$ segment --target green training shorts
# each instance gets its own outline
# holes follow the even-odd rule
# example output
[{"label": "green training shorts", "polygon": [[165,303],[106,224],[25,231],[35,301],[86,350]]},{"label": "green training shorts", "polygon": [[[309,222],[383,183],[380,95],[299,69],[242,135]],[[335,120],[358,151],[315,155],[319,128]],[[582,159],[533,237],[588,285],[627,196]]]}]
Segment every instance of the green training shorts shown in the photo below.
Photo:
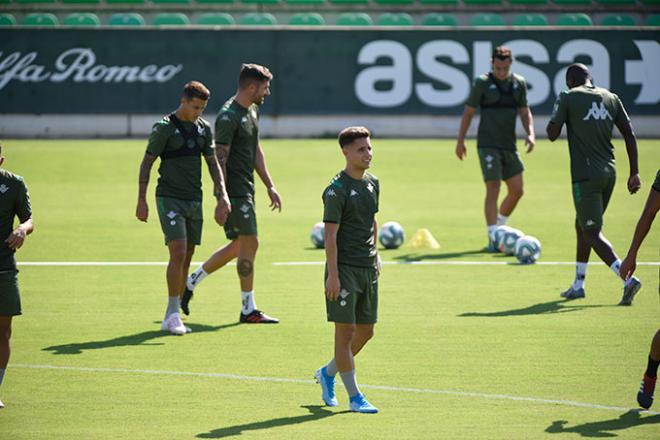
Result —
[{"label": "green training shorts", "polygon": [[[377,323],[378,299],[378,281],[377,272],[374,267],[359,267],[339,264],[338,268],[341,290],[337,300],[331,301],[326,297],[327,320],[338,323],[361,324],[373,324]],[[325,281],[328,275],[326,266]]]},{"label": "green training shorts", "polygon": [[523,172],[524,166],[517,151],[515,150],[506,150],[495,148],[477,148],[484,181],[502,180],[506,180]]},{"label": "green training shorts", "polygon": [[608,176],[603,176],[602,178],[572,183],[572,192],[578,225],[583,229],[600,228],[603,224],[603,215],[609,203],[615,184],[616,178],[613,172]]},{"label": "green training shorts", "polygon": [[167,197],[157,197],[157,207],[161,225],[165,238],[165,244],[168,244],[171,240],[185,239],[189,245],[199,245],[201,241],[203,218],[202,201],[185,200]]},{"label": "green training shorts", "polygon": [[18,285],[18,280],[17,275],[18,271],[14,270],[0,271],[0,316],[14,316],[22,314],[21,308],[20,295]]},{"label": "green training shorts", "polygon": [[231,211],[224,226],[225,234],[227,239],[232,240],[237,239],[239,235],[257,235],[257,222],[253,197],[245,197],[243,198],[230,198],[231,207]]}]

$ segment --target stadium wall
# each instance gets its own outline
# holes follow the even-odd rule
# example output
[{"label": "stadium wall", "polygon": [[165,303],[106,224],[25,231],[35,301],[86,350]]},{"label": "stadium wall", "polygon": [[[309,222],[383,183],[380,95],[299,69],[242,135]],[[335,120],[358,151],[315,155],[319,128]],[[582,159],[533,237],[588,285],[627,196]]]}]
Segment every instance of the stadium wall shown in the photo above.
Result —
[{"label": "stadium wall", "polygon": [[660,137],[660,34],[654,29],[487,29],[430,30],[426,28],[345,29],[341,28],[243,28],[143,29],[0,28],[0,137],[99,137],[146,136],[155,120],[176,107],[182,85],[191,78],[204,82],[212,91],[209,118],[235,90],[238,68],[242,62],[255,62],[269,66],[275,75],[270,96],[263,107],[262,135],[277,137],[333,136],[343,125],[361,123],[372,127],[379,136],[454,137],[472,78],[489,70],[491,49],[500,43],[511,47],[516,58],[513,70],[528,79],[528,100],[536,117],[537,131],[542,130],[558,93],[564,89],[565,66],[577,61],[589,65],[596,83],[619,94],[631,116],[639,136]]}]

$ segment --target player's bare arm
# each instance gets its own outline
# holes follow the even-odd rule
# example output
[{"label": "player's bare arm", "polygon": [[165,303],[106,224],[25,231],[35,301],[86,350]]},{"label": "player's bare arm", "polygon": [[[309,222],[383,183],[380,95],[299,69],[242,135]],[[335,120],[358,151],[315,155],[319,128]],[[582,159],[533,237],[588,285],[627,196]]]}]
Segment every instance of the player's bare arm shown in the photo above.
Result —
[{"label": "player's bare arm", "polygon": [[636,267],[636,260],[638,251],[642,243],[649,231],[653,223],[657,213],[660,209],[660,192],[652,188],[647,199],[645,206],[636,227],[630,247],[627,254],[620,267],[620,274],[622,278],[627,279],[634,274]]},{"label": "player's bare arm", "polygon": [[536,141],[534,128],[533,121],[533,116],[530,108],[528,106],[519,108],[518,111],[524,129],[527,134],[525,141],[525,145],[527,148],[527,153],[529,153],[533,150]]},{"label": "player's bare arm", "polygon": [[465,158],[467,154],[465,143],[465,137],[470,126],[472,120],[476,112],[476,108],[471,106],[465,105],[460,125],[459,130],[455,152],[456,156],[461,160]]},{"label": "player's bare arm", "polygon": [[33,232],[34,228],[32,218],[28,218],[28,219],[20,224],[16,227],[5,241],[10,249],[16,250],[20,248],[23,244],[25,240],[26,236]]},{"label": "player's bare arm", "polygon": [[618,129],[624,138],[629,162],[629,168],[630,172],[627,184],[629,192],[632,194],[636,193],[641,187],[641,181],[638,168],[638,152],[636,138],[629,120],[621,121],[618,120],[615,122]]},{"label": "player's bare arm", "polygon": [[214,195],[217,199],[217,203],[215,211],[215,219],[218,224],[222,226],[225,222],[230,211],[230,204],[225,185],[223,175],[216,157],[213,153],[213,155],[204,156],[214,185]]},{"label": "player's bare arm", "polygon": [[[377,275],[380,276],[382,269],[382,261],[379,253],[377,253],[376,258],[376,265]],[[374,218],[373,226],[374,232],[374,243],[378,243],[378,224],[376,219]]]},{"label": "player's bare arm", "polygon": [[555,123],[551,121],[547,124],[546,131],[549,141],[553,142],[560,136],[563,124],[561,125]]},{"label": "player's bare arm", "polygon": [[215,154],[219,165],[225,179],[226,179],[227,175],[226,166],[231,149],[230,145],[215,143]]},{"label": "player's bare arm", "polygon": [[157,157],[146,152],[140,166],[139,177],[139,186],[138,199],[136,211],[136,217],[141,221],[146,222],[148,218],[148,205],[146,199],[147,188],[149,182],[151,169]]},{"label": "player's bare arm", "polygon": [[325,246],[326,262],[328,274],[325,287],[325,293],[327,298],[332,301],[336,300],[339,296],[341,286],[340,285],[338,269],[337,248],[337,234],[340,224],[325,222]]},{"label": "player's bare arm", "polygon": [[256,148],[255,165],[255,170],[266,187],[270,201],[269,207],[273,210],[277,209],[281,213],[282,202],[279,194],[276,189],[268,171],[265,158],[262,147],[259,143]]}]

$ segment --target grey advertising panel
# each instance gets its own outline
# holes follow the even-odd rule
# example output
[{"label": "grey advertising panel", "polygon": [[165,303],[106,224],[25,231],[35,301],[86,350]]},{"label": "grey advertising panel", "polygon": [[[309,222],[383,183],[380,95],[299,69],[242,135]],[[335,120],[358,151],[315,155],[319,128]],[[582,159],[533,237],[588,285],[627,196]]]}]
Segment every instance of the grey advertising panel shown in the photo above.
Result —
[{"label": "grey advertising panel", "polygon": [[271,115],[330,115],[353,114],[394,115],[407,114],[454,115],[461,110],[474,77],[489,70],[491,49],[500,44],[508,45],[516,56],[513,71],[527,77],[529,102],[537,114],[549,114],[558,92],[564,89],[565,66],[577,61],[590,65],[596,84],[618,93],[631,114],[660,115],[660,33],[648,30],[537,30],[531,31],[493,30],[303,30],[283,29],[261,30],[57,29],[0,29],[0,113],[59,114],[160,114],[174,106],[184,82],[194,79],[204,82],[212,91],[211,108],[217,108],[235,90],[238,71],[241,62],[254,62],[266,65],[273,71],[272,95],[263,110]]}]

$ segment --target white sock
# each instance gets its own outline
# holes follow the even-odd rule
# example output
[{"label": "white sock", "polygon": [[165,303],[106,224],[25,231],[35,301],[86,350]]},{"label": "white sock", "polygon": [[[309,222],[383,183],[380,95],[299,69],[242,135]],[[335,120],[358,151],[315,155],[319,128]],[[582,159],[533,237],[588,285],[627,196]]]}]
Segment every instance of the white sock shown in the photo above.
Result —
[{"label": "white sock", "polygon": [[505,216],[498,213],[497,218],[497,226],[506,225],[506,224],[508,220],[509,216]]},{"label": "white sock", "polygon": [[254,298],[254,292],[252,291],[247,292],[243,291],[241,292],[242,300],[242,312],[245,316],[250,313],[256,309],[256,304]]},{"label": "white sock", "polygon": [[494,230],[495,231],[497,229],[498,225],[487,225],[488,237],[492,242]]},{"label": "white sock", "polygon": [[573,290],[578,290],[584,287],[588,263],[584,262],[576,262],[576,272],[575,279],[572,286]]},{"label": "white sock", "polygon": [[619,279],[621,279],[625,286],[625,281],[621,278],[620,273],[621,260],[619,259],[617,259],[610,267]]},{"label": "white sock", "polygon": [[186,285],[189,290],[194,291],[195,287],[209,274],[204,271],[203,266],[201,266],[187,278]]}]

